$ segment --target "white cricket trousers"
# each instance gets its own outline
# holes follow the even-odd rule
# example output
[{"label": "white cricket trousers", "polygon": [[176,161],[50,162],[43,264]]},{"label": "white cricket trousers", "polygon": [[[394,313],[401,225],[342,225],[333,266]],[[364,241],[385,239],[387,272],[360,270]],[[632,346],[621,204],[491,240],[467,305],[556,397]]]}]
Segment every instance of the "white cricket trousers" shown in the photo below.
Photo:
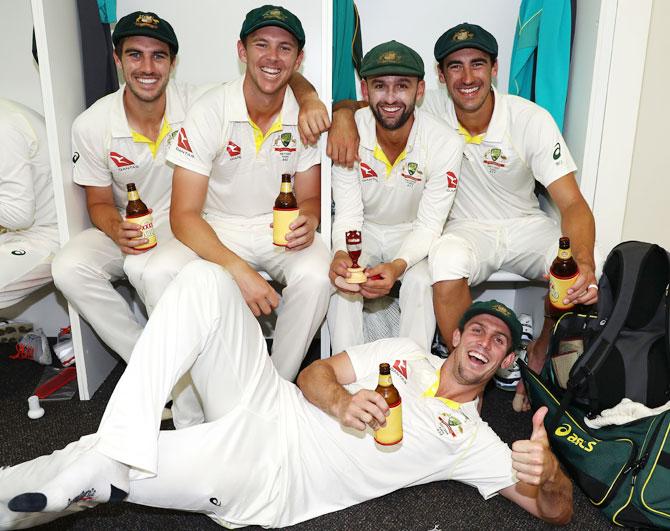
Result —
[{"label": "white cricket trousers", "polygon": [[[285,485],[279,480],[286,453],[285,432],[286,406],[298,392],[297,388],[280,377],[269,358],[259,324],[245,303],[237,286],[228,273],[212,263],[197,260],[187,266],[165,293],[150,319],[134,350],[127,368],[113,392],[96,435],[86,436],[58,452],[0,471],[0,527],[36,525],[63,514],[37,513],[12,513],[5,504],[17,493],[35,490],[75,460],[86,449],[92,448],[131,467],[131,487],[127,501],[152,506],[202,512],[224,525],[253,522],[267,526],[274,525],[279,508],[275,502]],[[206,423],[176,431],[159,432],[162,407],[174,385],[189,370],[205,411]]]},{"label": "white cricket trousers", "polygon": [[[267,216],[243,220],[231,220],[213,217],[206,218],[222,243],[256,270],[267,272],[273,280],[285,285],[281,293],[281,304],[278,310],[272,346],[272,360],[280,375],[290,381],[295,379],[308,349],[326,314],[329,297],[332,291],[328,276],[329,264],[329,252],[318,233],[309,247],[299,251],[292,251],[272,245],[272,233]],[[166,287],[186,263],[199,259],[197,254],[175,238],[151,257],[145,269],[146,273],[141,277],[147,308],[153,307],[159,300]]]},{"label": "white cricket trousers", "polygon": [[56,227],[33,227],[27,230],[7,232],[0,235],[0,309],[9,307],[21,301],[31,293],[52,281],[51,268],[51,262],[59,246],[58,232]]},{"label": "white cricket trousers", "polygon": [[[432,287],[426,258],[407,269],[402,277],[399,296],[400,316],[399,336],[412,338],[424,351],[430,351],[436,325],[432,299]],[[352,346],[364,343],[363,328],[363,313],[364,297],[356,294],[345,294],[339,290],[331,296],[327,317],[333,353],[338,353]],[[394,259],[404,240],[411,231],[411,224],[399,226],[384,226],[365,224],[362,229],[362,254],[358,265],[371,267],[380,263],[385,263]]]},{"label": "white cricket trousers", "polygon": [[90,228],[71,238],[63,248],[57,253],[52,265],[52,272],[55,284],[80,315],[84,317],[103,341],[123,359],[127,362],[143,329],[125,299],[113,287],[111,283],[124,277],[124,262],[132,263],[132,271],[143,270],[152,254],[163,245],[167,244],[172,237],[167,216],[162,219],[155,219],[155,229],[158,241],[157,247],[139,255],[124,255],[113,241],[97,228]]}]

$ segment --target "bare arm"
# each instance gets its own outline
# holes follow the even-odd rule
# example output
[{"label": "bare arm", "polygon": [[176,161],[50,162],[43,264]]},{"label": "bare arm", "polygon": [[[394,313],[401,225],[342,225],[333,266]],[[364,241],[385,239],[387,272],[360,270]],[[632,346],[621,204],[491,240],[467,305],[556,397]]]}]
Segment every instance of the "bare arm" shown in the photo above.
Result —
[{"label": "bare arm", "polygon": [[532,514],[550,523],[561,525],[567,524],[571,520],[573,512],[573,485],[561,468],[555,455],[551,452],[547,435],[543,422],[547,411],[547,407],[542,407],[533,415],[533,430],[530,440],[516,441],[512,447],[512,455],[513,467],[516,471],[519,482],[514,485],[500,491],[502,495],[514,502]]},{"label": "bare arm", "polygon": [[312,84],[308,81],[299,72],[294,72],[289,81],[289,84],[298,102],[300,108],[298,120],[298,125],[302,143],[312,145],[317,143],[321,133],[329,129],[331,124],[327,108],[321,100]]},{"label": "bare arm", "polygon": [[147,250],[135,250],[135,246],[145,244],[148,240],[142,237],[142,233],[137,224],[129,222],[123,219],[114,203],[113,194],[111,186],[102,187],[86,186],[85,189],[88,213],[92,223],[114,241],[124,254],[141,254]]},{"label": "bare arm", "polygon": [[388,411],[388,406],[383,398],[374,391],[363,389],[352,395],[342,386],[355,381],[355,373],[347,352],[342,352],[330,358],[315,361],[303,370],[298,376],[297,383],[306,399],[323,411],[337,418],[341,424],[361,431],[365,430],[368,425],[373,429],[385,424]]},{"label": "bare arm", "polygon": [[279,303],[279,296],[265,280],[241,258],[229,249],[221,242],[213,229],[201,215],[208,189],[208,177],[178,166],[176,166],[173,176],[170,216],[171,228],[177,238],[204,259],[221,265],[232,275],[239,287],[245,300],[254,314],[258,316],[262,313],[268,315]]},{"label": "bare arm", "polygon": [[580,272],[578,279],[569,292],[567,297],[570,302],[584,304],[594,304],[597,300],[597,289],[587,287],[598,283],[595,274],[594,248],[595,242],[595,223],[592,212],[582,195],[577,184],[573,173],[569,173],[549,185],[547,189],[560,211],[562,232],[570,238],[572,252]]},{"label": "bare arm", "polygon": [[317,164],[303,172],[296,173],[294,181],[294,191],[300,212],[300,216],[289,225],[291,231],[286,236],[288,249],[295,251],[303,249],[311,245],[320,222],[321,203],[320,199],[321,187],[320,172],[321,166]]},{"label": "bare arm", "polygon": [[328,135],[327,154],[332,160],[334,164],[352,168],[355,161],[359,160],[358,154],[359,138],[357,127],[354,119],[354,115],[357,110],[368,105],[365,101],[343,100],[333,105],[333,118],[331,127]]}]

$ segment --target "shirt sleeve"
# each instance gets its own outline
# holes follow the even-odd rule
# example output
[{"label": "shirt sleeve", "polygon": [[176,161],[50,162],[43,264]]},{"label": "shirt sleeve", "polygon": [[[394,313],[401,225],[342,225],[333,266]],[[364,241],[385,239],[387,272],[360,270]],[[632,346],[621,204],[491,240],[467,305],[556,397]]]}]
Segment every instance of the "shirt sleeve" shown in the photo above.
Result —
[{"label": "shirt sleeve", "polygon": [[435,117],[442,118],[446,115],[446,105],[444,99],[445,98],[444,93],[447,90],[443,89],[434,89],[426,90],[424,97],[419,107],[423,111],[429,113]]},{"label": "shirt sleeve", "polygon": [[166,159],[176,165],[206,176],[210,175],[214,159],[222,147],[224,120],[224,87],[220,86],[208,92],[197,100],[187,112],[186,117],[177,135],[177,141],[173,143]]},{"label": "shirt sleeve", "polygon": [[356,381],[362,380],[368,377],[379,373],[379,364],[385,362],[392,360],[403,359],[414,359],[419,355],[425,358],[425,354],[415,342],[408,338],[386,338],[370,343],[349,347],[346,351],[353,366],[356,377]]},{"label": "shirt sleeve", "polygon": [[335,212],[332,229],[332,239],[333,253],[342,250],[346,251],[345,231],[362,230],[364,218],[364,208],[361,189],[358,163],[351,170],[340,166],[332,166],[332,190],[335,207]]},{"label": "shirt sleeve", "polygon": [[463,142],[460,136],[449,130],[445,124],[443,128],[437,129],[431,126],[430,132],[431,143],[427,146],[428,152],[426,171],[426,184],[420,201],[416,219],[412,230],[404,240],[397,254],[396,258],[404,260],[409,268],[427,256],[431,245],[435,239],[441,235],[457,191],[463,153]]},{"label": "shirt sleeve", "polygon": [[308,170],[315,165],[321,164],[319,144],[313,146],[309,145],[307,146],[303,146],[301,150],[298,162],[296,172],[303,172]]},{"label": "shirt sleeve", "polygon": [[2,156],[0,156],[0,226],[13,230],[26,229],[33,225],[35,214],[34,170],[31,159],[37,151],[37,140],[33,138],[10,122],[0,123],[0,144],[2,148]]},{"label": "shirt sleeve", "polygon": [[576,165],[558,128],[550,114],[540,107],[534,109],[534,113],[525,129],[522,144],[525,150],[524,157],[536,180],[546,187],[565,175],[576,170]]},{"label": "shirt sleeve", "polygon": [[104,187],[112,185],[112,175],[109,169],[105,147],[105,141],[103,136],[105,128],[96,123],[90,128],[86,115],[82,115],[75,120],[72,128],[73,164],[73,181],[79,185]]}]

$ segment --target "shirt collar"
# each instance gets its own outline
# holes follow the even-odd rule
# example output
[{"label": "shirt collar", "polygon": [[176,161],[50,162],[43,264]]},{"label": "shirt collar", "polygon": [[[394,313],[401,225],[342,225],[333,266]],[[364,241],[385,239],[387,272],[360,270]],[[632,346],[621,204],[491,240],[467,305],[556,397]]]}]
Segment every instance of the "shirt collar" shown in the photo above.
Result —
[{"label": "shirt collar", "polygon": [[440,384],[441,367],[436,369],[434,382],[423,391],[422,397],[435,398],[439,400],[453,410],[458,410],[461,408],[461,404],[455,401],[442,397],[437,397],[435,396]]},{"label": "shirt collar", "polygon": [[[502,142],[507,125],[507,103],[504,95],[500,94],[494,86],[491,87],[494,95],[494,107],[492,116],[487,129],[482,138],[478,141],[472,141],[469,143],[480,144],[482,141],[488,143],[498,143]],[[459,123],[452,100],[448,97],[449,106],[447,106],[446,118],[448,123],[453,127],[455,131],[464,136],[467,142],[469,135],[463,135],[461,131],[462,126]],[[483,135],[475,135],[472,139],[477,139]]]}]

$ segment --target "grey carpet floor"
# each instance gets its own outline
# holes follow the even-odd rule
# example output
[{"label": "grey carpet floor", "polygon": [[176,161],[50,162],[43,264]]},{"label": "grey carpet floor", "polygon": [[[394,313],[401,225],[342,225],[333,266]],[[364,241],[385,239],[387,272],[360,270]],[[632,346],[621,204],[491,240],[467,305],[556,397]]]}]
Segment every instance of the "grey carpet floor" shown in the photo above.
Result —
[{"label": "grey carpet floor", "polygon": [[[553,529],[499,496],[484,502],[474,488],[454,482],[438,482],[394,492],[381,498],[295,525],[289,529],[297,531],[319,530],[358,531],[396,530],[427,531],[465,530],[538,530]],[[8,360],[8,348],[0,346],[0,465],[13,465],[53,451],[84,435],[95,431],[112,390],[123,370],[122,364],[117,367],[90,401],[73,400],[45,403],[46,414],[39,420],[30,420],[27,416],[27,399],[39,380],[43,367],[31,361]],[[127,503],[106,505],[67,517],[35,529],[52,530],[162,530],[215,530],[221,528],[204,515],[150,508]],[[490,388],[485,395],[483,417],[507,442],[529,437],[531,429],[530,414],[515,414],[511,407],[512,394]],[[578,531],[614,529],[580,491],[575,490],[575,515],[572,523],[562,529]],[[311,358],[318,352],[318,347],[312,349]],[[251,526],[244,529],[255,530],[262,528]]]}]

